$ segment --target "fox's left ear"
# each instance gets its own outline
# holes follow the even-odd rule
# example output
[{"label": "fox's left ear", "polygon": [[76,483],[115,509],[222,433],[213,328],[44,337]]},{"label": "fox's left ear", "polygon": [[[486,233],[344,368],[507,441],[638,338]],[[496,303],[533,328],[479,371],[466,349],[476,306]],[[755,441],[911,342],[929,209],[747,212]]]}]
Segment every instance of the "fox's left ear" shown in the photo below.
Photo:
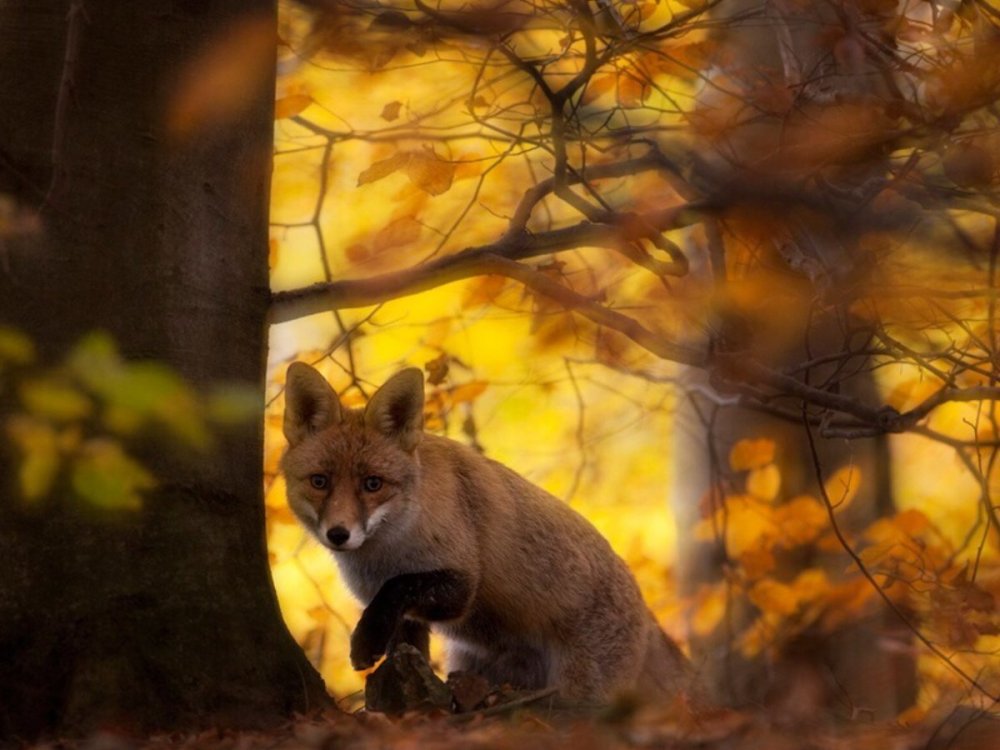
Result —
[{"label": "fox's left ear", "polygon": [[290,446],[294,446],[311,434],[324,430],[342,420],[342,410],[336,393],[323,376],[316,370],[305,363],[295,362],[288,367],[286,382],[286,405],[283,423],[283,431]]},{"label": "fox's left ear", "polygon": [[418,368],[408,368],[396,374],[383,384],[373,395],[364,412],[364,420],[366,425],[389,437],[397,439],[404,450],[411,452],[416,448],[422,435],[424,398],[423,375]]}]

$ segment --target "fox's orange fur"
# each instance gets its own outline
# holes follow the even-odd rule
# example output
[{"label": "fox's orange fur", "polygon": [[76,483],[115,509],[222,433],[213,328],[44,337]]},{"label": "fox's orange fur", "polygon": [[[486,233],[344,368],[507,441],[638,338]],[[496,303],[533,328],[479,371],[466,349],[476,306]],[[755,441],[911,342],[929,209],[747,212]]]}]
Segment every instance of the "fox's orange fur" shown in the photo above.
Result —
[{"label": "fox's orange fur", "polygon": [[660,628],[645,605],[630,570],[589,522],[562,502],[503,466],[452,440],[422,432],[423,378],[415,368],[398,373],[376,392],[365,410],[345,410],[324,378],[310,366],[297,363],[288,368],[284,430],[290,446],[283,462],[290,506],[307,529],[332,552],[348,585],[367,608],[352,638],[352,660],[357,668],[367,667],[396,640],[405,639],[403,623],[427,622],[448,641],[448,669],[476,672],[494,683],[527,688],[553,686],[569,700],[604,701],[620,690],[636,689],[654,695],[668,695],[687,688],[687,660]]}]

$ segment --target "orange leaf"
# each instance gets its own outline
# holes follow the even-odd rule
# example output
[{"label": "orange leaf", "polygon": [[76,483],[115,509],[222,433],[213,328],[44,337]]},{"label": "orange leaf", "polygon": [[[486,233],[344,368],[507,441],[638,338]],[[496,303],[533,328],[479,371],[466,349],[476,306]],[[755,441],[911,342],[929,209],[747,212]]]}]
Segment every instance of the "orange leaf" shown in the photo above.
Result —
[{"label": "orange leaf", "polygon": [[508,282],[504,276],[490,275],[478,278],[468,283],[464,290],[461,306],[463,310],[488,304],[494,301],[503,290]]},{"label": "orange leaf", "polygon": [[313,101],[312,97],[306,94],[292,94],[281,98],[275,102],[275,119],[284,119],[292,117],[304,111]]},{"label": "orange leaf", "polygon": [[590,103],[597,99],[604,94],[612,90],[617,85],[617,73],[610,73],[592,78],[587,85],[582,97],[583,104]]},{"label": "orange leaf", "polygon": [[774,461],[775,443],[771,440],[763,438],[759,439],[744,439],[737,442],[731,449],[729,460],[731,468],[736,471],[742,471],[760,468]]},{"label": "orange leaf", "polygon": [[824,482],[825,491],[830,502],[836,512],[840,512],[849,506],[857,495],[861,482],[861,473],[859,467],[848,465],[839,469]]},{"label": "orange leaf", "polygon": [[272,269],[275,267],[279,259],[280,243],[278,239],[274,237],[269,239],[268,267]]},{"label": "orange leaf", "polygon": [[920,511],[915,509],[910,509],[899,513],[893,520],[894,525],[907,536],[913,537],[929,528],[931,524],[926,515]]},{"label": "orange leaf", "polygon": [[450,390],[449,394],[453,404],[467,402],[471,402],[485,391],[488,385],[485,381],[473,381],[468,383],[457,386]]},{"label": "orange leaf", "polygon": [[413,184],[428,194],[436,196],[448,191],[453,183],[455,168],[455,164],[441,159],[431,152],[415,152],[410,155],[406,168],[407,175]]},{"label": "orange leaf", "polygon": [[619,79],[617,89],[617,95],[620,106],[627,108],[636,108],[642,106],[643,101],[650,94],[650,89],[647,83],[632,75],[624,74]]},{"label": "orange leaf", "polygon": [[825,508],[815,499],[807,496],[800,496],[776,508],[774,518],[782,536],[782,540],[786,546],[793,546],[808,543],[815,539],[826,526],[828,518]]},{"label": "orange leaf", "polygon": [[748,597],[752,603],[764,612],[771,612],[785,616],[793,614],[798,609],[798,599],[795,592],[790,586],[771,579],[764,579],[754,584],[748,593]]},{"label": "orange leaf", "polygon": [[755,580],[773,571],[776,566],[776,560],[770,548],[764,545],[757,547],[748,549],[741,554],[739,558],[740,564],[749,580]]},{"label": "orange leaf", "polygon": [[423,228],[421,224],[411,217],[402,217],[391,222],[380,230],[374,237],[372,241],[372,248],[374,252],[379,252],[409,245],[417,241]]},{"label": "orange leaf", "polygon": [[180,139],[191,137],[206,128],[220,123],[238,120],[263,89],[273,71],[276,38],[272,24],[266,15],[251,14],[214,37],[209,45],[198,52],[181,72],[176,89],[172,93],[167,116],[167,130],[174,137]]}]

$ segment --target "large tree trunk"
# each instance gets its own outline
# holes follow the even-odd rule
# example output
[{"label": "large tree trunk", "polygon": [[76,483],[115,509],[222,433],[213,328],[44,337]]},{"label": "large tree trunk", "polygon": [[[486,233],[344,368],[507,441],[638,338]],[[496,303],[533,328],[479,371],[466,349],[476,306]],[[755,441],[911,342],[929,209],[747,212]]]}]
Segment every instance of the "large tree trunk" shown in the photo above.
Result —
[{"label": "large tree trunk", "polygon": [[[86,331],[109,331],[127,357],[162,361],[198,386],[237,380],[263,391],[267,279],[267,218],[272,130],[273,81],[264,76],[250,92],[238,116],[181,142],[170,139],[164,126],[169,95],[189,57],[252,13],[265,25],[274,23],[274,0],[142,0],[3,0],[0,4],[0,191],[41,216],[40,232],[4,237],[0,267],[0,321],[20,328],[33,338],[43,358],[53,362]],[[0,587],[0,736],[23,736],[112,725],[144,729],[216,723],[260,725],[328,701],[323,685],[283,626],[269,573],[264,535],[261,471],[262,435],[260,424],[250,424],[222,435],[208,456],[172,448],[152,439],[131,447],[160,482],[139,511],[104,518],[59,492],[25,507],[14,484],[13,451],[0,451],[0,546],[4,556]]]}]

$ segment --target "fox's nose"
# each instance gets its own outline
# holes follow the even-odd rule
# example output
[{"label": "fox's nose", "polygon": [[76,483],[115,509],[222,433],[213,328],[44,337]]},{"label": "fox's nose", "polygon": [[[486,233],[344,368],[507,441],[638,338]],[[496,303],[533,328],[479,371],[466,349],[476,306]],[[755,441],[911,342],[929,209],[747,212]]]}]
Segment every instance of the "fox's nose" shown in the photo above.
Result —
[{"label": "fox's nose", "polygon": [[342,526],[336,526],[329,529],[326,535],[331,544],[335,546],[340,546],[347,542],[350,537],[350,531]]}]

